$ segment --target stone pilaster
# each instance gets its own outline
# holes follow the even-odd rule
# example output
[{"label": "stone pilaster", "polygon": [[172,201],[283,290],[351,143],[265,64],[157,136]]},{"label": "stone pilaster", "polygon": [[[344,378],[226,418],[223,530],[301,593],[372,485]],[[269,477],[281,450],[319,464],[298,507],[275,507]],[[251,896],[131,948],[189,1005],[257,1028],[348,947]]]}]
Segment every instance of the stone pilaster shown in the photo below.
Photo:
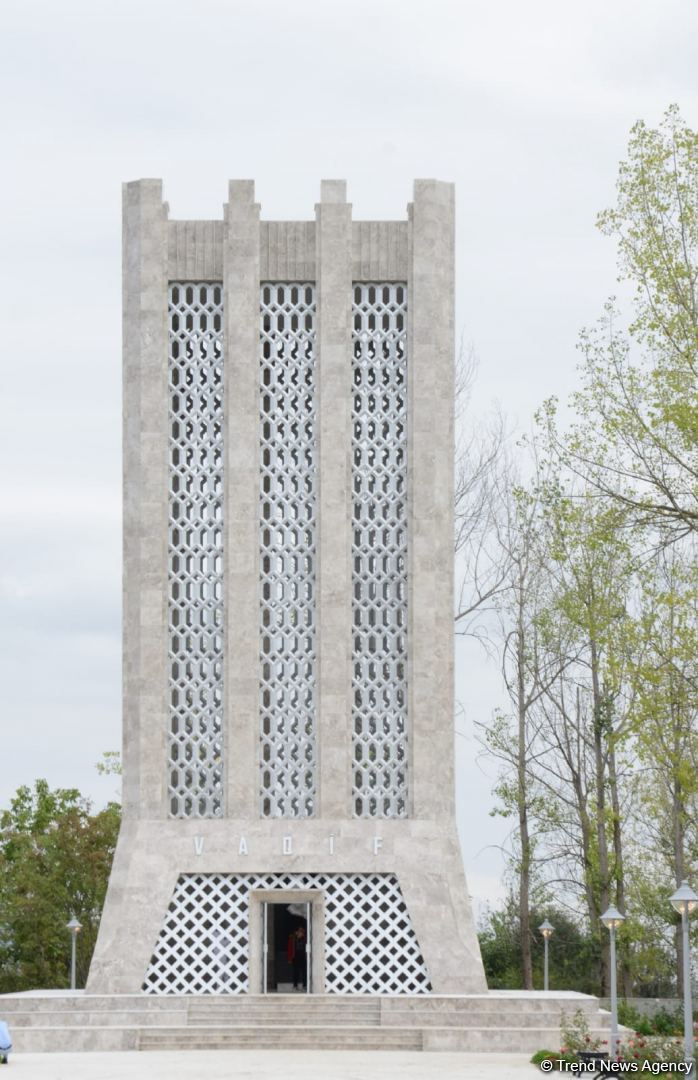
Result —
[{"label": "stone pilaster", "polygon": [[453,734],[454,715],[453,566],[454,350],[454,185],[434,180],[416,180],[409,221],[408,330],[408,472],[409,476],[408,649],[409,712],[411,737],[411,816],[434,819],[454,815]]},{"label": "stone pilaster", "polygon": [[123,185],[123,356],[124,438],[123,501],[123,805],[125,818],[162,818],[166,813],[166,737],[168,710],[167,605],[168,439],[167,414],[167,209],[162,201],[162,181],[147,179]]},{"label": "stone pilaster", "polygon": [[225,658],[225,734],[224,745],[226,788],[226,815],[254,819],[259,816],[259,696],[260,674],[259,643],[260,597],[259,534],[260,492],[259,369],[259,205],[254,202],[254,181],[230,180],[226,215],[223,258],[225,329],[224,375],[225,385],[225,498],[224,502]]},{"label": "stone pilaster", "polygon": [[345,818],[351,815],[351,636],[352,602],[351,565],[351,207],[346,201],[346,183],[338,180],[324,180],[321,185],[321,201],[316,206],[316,260],[319,488],[318,511],[318,692],[317,703],[320,779],[320,814],[324,817]]}]

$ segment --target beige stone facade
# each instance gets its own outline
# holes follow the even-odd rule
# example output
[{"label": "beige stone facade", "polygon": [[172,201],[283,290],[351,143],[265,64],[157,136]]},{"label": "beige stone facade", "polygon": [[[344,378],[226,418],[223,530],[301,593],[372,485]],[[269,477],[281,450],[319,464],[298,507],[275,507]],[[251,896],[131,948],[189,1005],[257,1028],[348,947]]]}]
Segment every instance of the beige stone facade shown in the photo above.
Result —
[{"label": "beige stone facade", "polygon": [[[314,221],[261,222],[252,181],[231,181],[222,221],[170,221],[159,180],[142,180],[124,185],[124,818],[87,989],[94,994],[139,993],[180,875],[390,875],[396,878],[435,994],[476,993],[486,989],[455,827],[453,759],[453,555],[454,190],[452,184],[418,179],[405,221],[353,222],[343,181],[323,181]],[[315,712],[317,782],[313,814],[307,817],[260,816],[260,408],[259,404],[260,282],[314,282],[316,391]],[[358,282],[404,282],[407,296],[407,699],[408,795],[404,816],[357,818],[352,793],[352,285]],[[221,282],[223,302],[223,668],[221,813],[212,817],[172,818],[168,796],[168,516],[168,281]],[[260,889],[249,892],[249,991],[261,989]],[[313,990],[325,991],[322,896],[311,896],[317,911]]]}]

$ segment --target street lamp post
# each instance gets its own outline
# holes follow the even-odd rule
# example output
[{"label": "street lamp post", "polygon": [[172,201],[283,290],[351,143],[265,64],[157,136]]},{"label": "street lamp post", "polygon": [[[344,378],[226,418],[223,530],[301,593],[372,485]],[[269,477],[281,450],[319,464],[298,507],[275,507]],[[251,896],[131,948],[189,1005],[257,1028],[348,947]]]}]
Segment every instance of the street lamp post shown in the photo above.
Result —
[{"label": "street lamp post", "polygon": [[603,924],[610,930],[610,966],[611,988],[611,1038],[610,1042],[611,1060],[615,1060],[618,1053],[618,1026],[617,1003],[617,983],[615,937],[616,929],[621,926],[626,918],[612,904],[600,918]]},{"label": "street lamp post", "polygon": [[675,910],[681,914],[682,924],[683,954],[683,983],[685,1060],[689,1067],[688,1076],[695,1077],[694,1043],[693,1029],[689,928],[688,917],[698,906],[698,896],[684,879],[680,886],[669,899]]},{"label": "street lamp post", "polygon": [[555,930],[553,926],[546,918],[543,923],[539,926],[539,930],[544,940],[544,991],[549,991],[549,940]]},{"label": "street lamp post", "polygon": [[70,931],[71,935],[71,990],[76,990],[76,944],[77,934],[81,931],[82,926],[73,914],[70,921],[66,924],[66,928]]}]

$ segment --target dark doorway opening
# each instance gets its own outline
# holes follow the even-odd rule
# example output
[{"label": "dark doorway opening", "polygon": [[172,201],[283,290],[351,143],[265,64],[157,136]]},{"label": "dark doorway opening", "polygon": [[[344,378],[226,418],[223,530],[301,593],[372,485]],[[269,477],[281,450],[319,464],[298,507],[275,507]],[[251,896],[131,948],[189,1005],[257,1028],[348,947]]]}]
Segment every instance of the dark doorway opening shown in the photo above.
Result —
[{"label": "dark doorway opening", "polygon": [[269,993],[290,993],[307,992],[309,988],[310,969],[309,924],[311,904],[306,903],[266,902],[265,907],[265,942],[266,952],[265,991]]}]

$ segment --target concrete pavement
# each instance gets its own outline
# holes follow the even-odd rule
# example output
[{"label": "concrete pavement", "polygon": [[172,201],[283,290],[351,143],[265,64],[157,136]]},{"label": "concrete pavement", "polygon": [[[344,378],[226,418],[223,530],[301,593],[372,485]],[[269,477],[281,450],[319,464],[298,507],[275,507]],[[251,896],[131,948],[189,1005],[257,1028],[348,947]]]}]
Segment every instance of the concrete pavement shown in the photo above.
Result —
[{"label": "concrete pavement", "polygon": [[521,1080],[525,1077],[534,1080],[540,1073],[529,1063],[527,1055],[512,1054],[431,1053],[314,1051],[273,1051],[242,1050],[236,1051],[92,1053],[11,1054],[9,1080]]}]

